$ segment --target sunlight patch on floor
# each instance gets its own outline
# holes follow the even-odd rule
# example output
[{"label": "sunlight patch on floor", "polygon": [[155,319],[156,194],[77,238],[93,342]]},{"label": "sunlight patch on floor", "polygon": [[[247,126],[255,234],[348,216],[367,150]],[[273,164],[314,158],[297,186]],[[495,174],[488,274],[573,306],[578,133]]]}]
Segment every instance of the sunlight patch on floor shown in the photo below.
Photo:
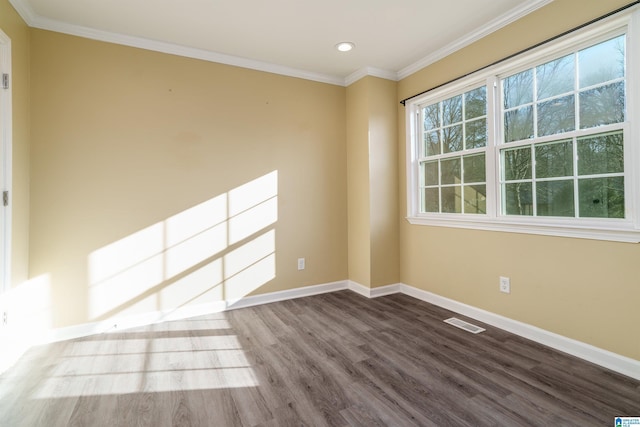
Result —
[{"label": "sunlight patch on floor", "polygon": [[[237,336],[232,334],[220,335],[138,338],[129,339],[126,332],[121,332],[117,338],[94,339],[69,343],[62,354],[33,394],[33,398],[42,399],[119,394],[144,393],[233,388],[258,386],[258,381]],[[151,335],[159,332],[155,330],[145,332]],[[219,322],[226,319],[215,319]]]}]

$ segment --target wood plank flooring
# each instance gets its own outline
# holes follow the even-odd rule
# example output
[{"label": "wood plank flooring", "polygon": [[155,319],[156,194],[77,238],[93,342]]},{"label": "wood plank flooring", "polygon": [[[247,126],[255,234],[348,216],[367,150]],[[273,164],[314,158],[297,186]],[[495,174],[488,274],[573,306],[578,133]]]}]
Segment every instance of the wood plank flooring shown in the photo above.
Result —
[{"label": "wood plank flooring", "polygon": [[442,322],[455,314],[404,295],[393,295],[370,300],[348,290],[95,336],[33,348],[15,366],[0,377],[0,425],[9,427],[34,426],[261,426],[612,426],[615,416],[640,416],[640,382],[470,319],[458,316],[488,330],[476,336]]}]

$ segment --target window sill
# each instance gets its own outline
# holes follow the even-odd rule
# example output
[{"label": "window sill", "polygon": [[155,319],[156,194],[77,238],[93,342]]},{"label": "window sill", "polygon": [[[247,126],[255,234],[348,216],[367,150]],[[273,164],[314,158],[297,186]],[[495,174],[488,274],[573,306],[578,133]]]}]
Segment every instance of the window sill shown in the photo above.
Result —
[{"label": "window sill", "polygon": [[428,216],[411,216],[406,218],[409,223],[415,225],[422,225],[443,227],[473,229],[478,230],[517,233],[598,240],[632,243],[640,243],[640,229],[635,228],[628,223],[611,225],[606,227],[601,224],[586,223],[578,223],[574,220],[568,221],[560,219],[537,221],[532,218],[525,222],[520,218],[488,218],[477,217],[471,218],[454,215],[447,215],[442,217]]}]

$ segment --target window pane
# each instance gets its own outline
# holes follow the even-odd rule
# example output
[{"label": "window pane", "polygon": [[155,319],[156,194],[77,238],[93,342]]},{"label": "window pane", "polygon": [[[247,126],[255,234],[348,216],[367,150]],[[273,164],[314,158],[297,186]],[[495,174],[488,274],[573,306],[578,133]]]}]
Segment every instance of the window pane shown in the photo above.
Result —
[{"label": "window pane", "polygon": [[574,94],[569,96],[558,98],[538,104],[538,115],[537,119],[538,127],[538,136],[543,136],[550,135],[573,130],[575,129],[575,113]]},{"label": "window pane", "polygon": [[424,179],[423,185],[427,186],[438,185],[438,161],[428,161],[430,162],[425,162],[421,164],[423,171],[423,181]]},{"label": "window pane", "polygon": [[441,191],[442,195],[442,213],[461,213],[461,186],[453,186],[451,187],[443,187]]},{"label": "window pane", "polygon": [[481,119],[472,121],[466,123],[465,126],[466,135],[465,140],[465,148],[470,149],[482,147],[486,146],[487,133],[486,122],[486,118]]},{"label": "window pane", "polygon": [[554,96],[573,91],[574,87],[575,70],[574,55],[572,54],[547,63],[540,66],[536,67],[537,93],[537,99],[543,99]]},{"label": "window pane", "polygon": [[424,152],[426,156],[440,155],[440,131],[434,131],[432,132],[427,132],[424,134],[425,142],[425,147]]},{"label": "window pane", "polygon": [[519,106],[533,101],[533,70],[528,70],[509,77],[503,80],[504,107],[507,109]]},{"label": "window pane", "polygon": [[536,177],[541,178],[573,176],[573,144],[571,140],[546,144],[536,145],[535,150]]},{"label": "window pane", "polygon": [[625,113],[625,91],[623,82],[620,82],[588,90],[580,93],[580,128],[583,129],[607,124],[623,122]]},{"label": "window pane", "polygon": [[460,95],[455,97],[447,99],[442,102],[443,112],[443,126],[461,122],[462,120],[462,95]]},{"label": "window pane", "polygon": [[574,197],[573,180],[556,181],[538,182],[536,194],[537,200],[537,216],[551,216],[574,217]]},{"label": "window pane", "polygon": [[460,157],[450,159],[442,160],[441,163],[441,184],[458,184],[461,182],[460,165]]},{"label": "window pane", "polygon": [[624,77],[625,49],[625,36],[623,35],[602,43],[601,43],[578,52],[579,74],[579,78],[580,88],[582,88],[620,78]]},{"label": "window pane", "polygon": [[504,186],[505,205],[504,209],[506,215],[533,215],[532,182],[521,182],[519,183],[511,183]]},{"label": "window pane", "polygon": [[510,142],[532,138],[534,136],[533,127],[533,111],[531,106],[529,106],[510,111],[505,113],[504,131],[505,135],[505,142]]},{"label": "window pane", "polygon": [[472,185],[470,186],[464,186],[464,213],[481,214],[486,214],[486,185]]},{"label": "window pane", "polygon": [[508,181],[513,180],[531,179],[532,175],[532,166],[531,147],[525,147],[523,148],[504,150],[502,152],[503,167],[504,175],[504,179]]},{"label": "window pane", "polygon": [[485,160],[485,154],[472,155],[463,157],[464,171],[464,183],[478,183],[486,181]]},{"label": "window pane", "polygon": [[443,153],[454,152],[459,151],[463,149],[462,128],[461,124],[448,127],[443,129]]},{"label": "window pane", "polygon": [[580,217],[624,218],[624,181],[623,177],[611,177],[609,178],[581,179],[578,183],[579,189],[579,203]]},{"label": "window pane", "polygon": [[578,138],[578,171],[579,175],[586,175],[610,173],[619,173],[624,172],[624,160],[623,137],[622,133],[598,135],[589,137]]},{"label": "window pane", "polygon": [[439,212],[439,192],[438,188],[429,188],[424,189],[423,212]]},{"label": "window pane", "polygon": [[471,119],[482,116],[486,115],[486,88],[484,85],[483,87],[470,91],[465,94],[465,119]]},{"label": "window pane", "polygon": [[423,108],[424,124],[424,130],[430,130],[435,129],[440,127],[439,104],[440,103],[436,103]]}]

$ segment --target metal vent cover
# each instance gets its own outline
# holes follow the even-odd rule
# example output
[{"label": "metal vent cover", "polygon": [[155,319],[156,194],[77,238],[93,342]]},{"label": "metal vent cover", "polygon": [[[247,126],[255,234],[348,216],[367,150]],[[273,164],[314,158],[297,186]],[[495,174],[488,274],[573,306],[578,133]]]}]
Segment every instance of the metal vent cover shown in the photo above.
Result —
[{"label": "metal vent cover", "polygon": [[485,329],[467,322],[454,317],[444,320],[444,322],[452,325],[458,328],[462,329],[471,333],[476,334],[483,332]]}]

